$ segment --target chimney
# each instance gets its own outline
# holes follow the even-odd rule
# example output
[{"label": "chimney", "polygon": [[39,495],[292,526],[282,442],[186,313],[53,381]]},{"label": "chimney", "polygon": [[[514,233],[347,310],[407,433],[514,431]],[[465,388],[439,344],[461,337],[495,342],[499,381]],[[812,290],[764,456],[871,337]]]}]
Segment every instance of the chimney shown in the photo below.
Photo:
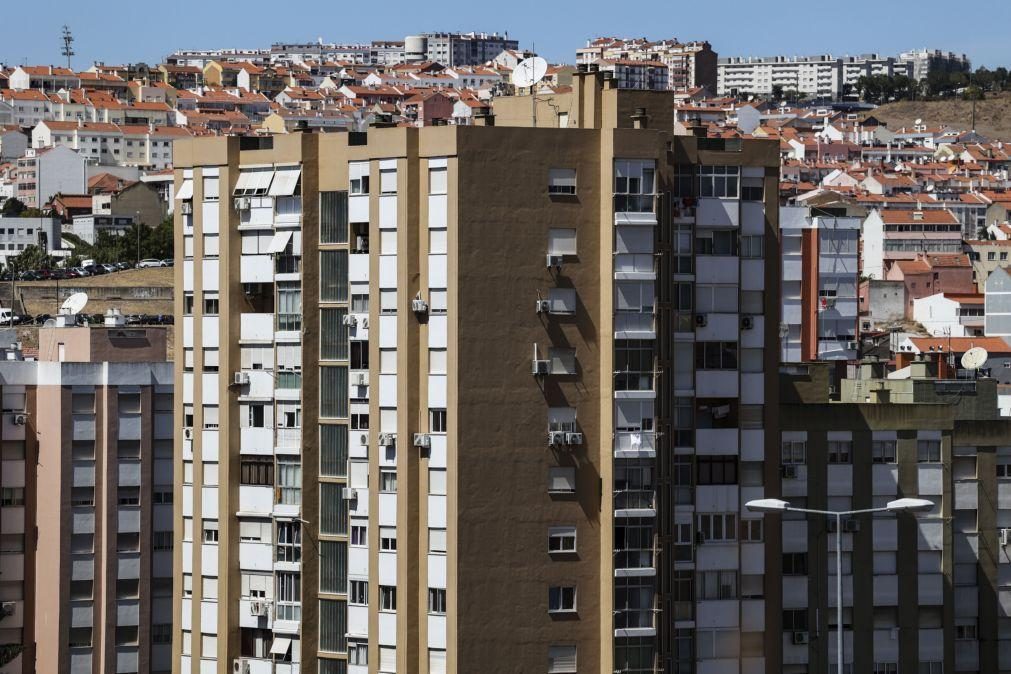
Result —
[{"label": "chimney", "polygon": [[637,107],[634,113],[631,117],[633,124],[633,128],[638,129],[646,129],[648,126],[648,117],[646,107]]}]

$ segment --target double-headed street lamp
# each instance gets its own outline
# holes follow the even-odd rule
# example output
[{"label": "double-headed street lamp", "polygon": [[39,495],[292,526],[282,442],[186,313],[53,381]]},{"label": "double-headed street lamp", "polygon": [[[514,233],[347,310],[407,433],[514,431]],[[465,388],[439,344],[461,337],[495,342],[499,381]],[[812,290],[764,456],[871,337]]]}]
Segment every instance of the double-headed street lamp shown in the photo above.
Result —
[{"label": "double-headed street lamp", "polygon": [[884,512],[924,512],[933,509],[934,503],[928,500],[913,498],[901,498],[887,503],[885,507],[844,511],[831,511],[792,507],[789,502],[777,499],[758,499],[747,502],[745,506],[750,512],[772,513],[795,512],[822,515],[836,520],[836,569],[837,633],[837,674],[843,674],[843,629],[842,565],[841,561],[842,547],[842,518],[860,514]]}]

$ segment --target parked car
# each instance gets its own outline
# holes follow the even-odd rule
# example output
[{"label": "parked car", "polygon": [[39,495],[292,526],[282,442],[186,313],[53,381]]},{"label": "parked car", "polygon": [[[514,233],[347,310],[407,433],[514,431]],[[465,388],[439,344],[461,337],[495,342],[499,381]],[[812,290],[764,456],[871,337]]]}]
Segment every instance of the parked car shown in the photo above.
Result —
[{"label": "parked car", "polygon": [[111,273],[118,271],[118,269],[115,264],[110,263],[106,263],[99,266],[104,268],[106,272]]},{"label": "parked car", "polygon": [[132,268],[131,264],[127,262],[116,262],[118,263],[114,263],[115,267],[119,270],[126,270]]},{"label": "parked car", "polygon": [[163,265],[161,260],[150,258],[152,259],[144,259],[137,263],[135,267],[139,269],[142,268],[159,267]]},{"label": "parked car", "polygon": [[173,267],[174,265],[174,259],[168,258],[170,259],[165,259],[161,260],[161,262],[160,266],[165,267]]},{"label": "parked car", "polygon": [[53,315],[46,313],[40,314],[36,316],[34,320],[37,325],[41,325],[47,320],[51,319]]},{"label": "parked car", "polygon": [[0,325],[16,325],[15,317],[11,310],[4,308],[0,308]]},{"label": "parked car", "polygon": [[104,266],[100,265],[93,264],[83,267],[92,275],[100,275],[108,273]]}]

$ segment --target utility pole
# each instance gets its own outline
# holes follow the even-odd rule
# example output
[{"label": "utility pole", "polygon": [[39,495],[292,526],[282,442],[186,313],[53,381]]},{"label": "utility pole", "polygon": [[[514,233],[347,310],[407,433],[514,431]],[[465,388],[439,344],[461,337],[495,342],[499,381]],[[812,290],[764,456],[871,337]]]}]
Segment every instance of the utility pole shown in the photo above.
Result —
[{"label": "utility pole", "polygon": [[67,59],[67,67],[69,71],[71,68],[71,57],[75,55],[72,45],[74,41],[74,39],[68,25],[64,24],[62,28],[62,38],[63,46],[60,53]]}]

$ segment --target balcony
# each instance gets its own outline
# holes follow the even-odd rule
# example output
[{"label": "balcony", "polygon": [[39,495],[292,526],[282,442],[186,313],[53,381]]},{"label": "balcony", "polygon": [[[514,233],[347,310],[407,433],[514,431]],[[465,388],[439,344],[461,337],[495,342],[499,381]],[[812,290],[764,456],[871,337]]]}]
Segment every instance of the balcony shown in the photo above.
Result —
[{"label": "balcony", "polygon": [[614,317],[615,339],[627,338],[650,339],[655,338],[654,316],[652,312],[617,311]]},{"label": "balcony", "polygon": [[653,371],[614,371],[614,389],[616,398],[650,398],[656,396],[653,389],[654,375]]},{"label": "balcony", "polygon": [[615,637],[650,637],[655,635],[654,618],[654,611],[650,608],[628,608],[624,609],[615,609],[614,618]]},{"label": "balcony", "polygon": [[614,491],[614,503],[615,517],[655,517],[656,513],[655,506],[655,493],[653,489],[622,489]]},{"label": "balcony", "polygon": [[301,446],[301,428],[276,428],[275,444],[275,448],[279,450],[288,450],[287,454],[292,451],[297,452]]},{"label": "balcony", "polygon": [[615,458],[651,457],[655,456],[655,431],[619,431],[615,433],[614,441]]},{"label": "balcony", "polygon": [[274,272],[278,278],[277,280],[298,280],[301,270],[301,256],[288,254],[280,254],[275,257],[274,264]]},{"label": "balcony", "polygon": [[615,224],[656,224],[656,196],[652,194],[614,194]]},{"label": "balcony", "polygon": [[276,331],[281,332],[299,332],[301,328],[302,313],[278,313],[276,316]]},{"label": "balcony", "polygon": [[647,576],[655,575],[655,549],[623,549],[614,551],[613,561],[616,577]]}]

